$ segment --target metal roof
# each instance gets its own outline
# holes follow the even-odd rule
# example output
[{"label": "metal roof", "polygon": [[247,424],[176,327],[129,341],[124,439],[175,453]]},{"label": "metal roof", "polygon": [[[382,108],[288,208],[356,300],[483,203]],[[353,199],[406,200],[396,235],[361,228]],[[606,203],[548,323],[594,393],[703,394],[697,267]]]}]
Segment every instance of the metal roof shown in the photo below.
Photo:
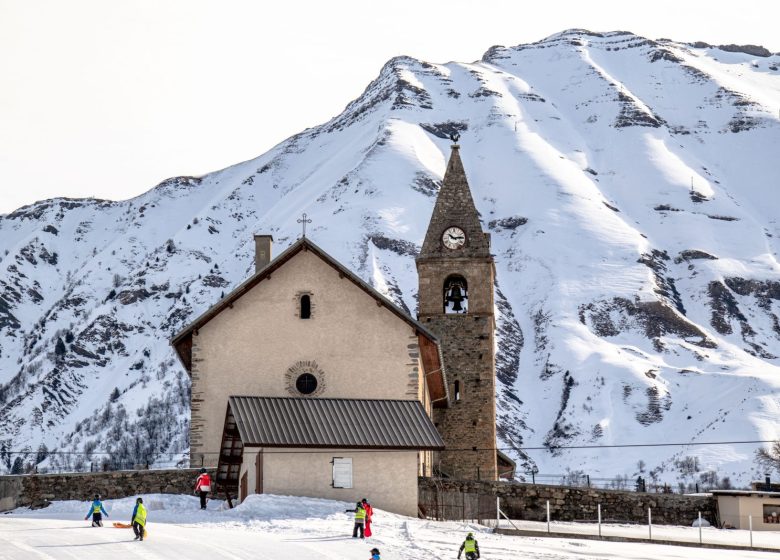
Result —
[{"label": "metal roof", "polygon": [[244,446],[313,448],[342,448],[420,450],[440,450],[444,448],[444,442],[419,401],[413,400],[388,400],[230,396],[229,401],[230,411],[234,416]]}]

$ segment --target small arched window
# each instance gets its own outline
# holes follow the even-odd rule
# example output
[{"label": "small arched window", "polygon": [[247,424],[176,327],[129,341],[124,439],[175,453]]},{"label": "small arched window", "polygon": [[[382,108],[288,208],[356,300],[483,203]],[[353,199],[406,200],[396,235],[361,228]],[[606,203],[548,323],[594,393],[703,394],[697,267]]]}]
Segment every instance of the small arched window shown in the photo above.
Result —
[{"label": "small arched window", "polygon": [[459,275],[451,275],[445,280],[443,288],[443,301],[444,313],[449,314],[464,314],[468,312],[468,286],[465,278]]},{"label": "small arched window", "polygon": [[454,397],[456,402],[461,400],[460,384],[460,380],[455,380],[454,385]]},{"label": "small arched window", "polygon": [[300,315],[299,315],[301,319],[310,319],[311,315],[311,303],[310,296],[305,294],[301,296],[300,301]]}]

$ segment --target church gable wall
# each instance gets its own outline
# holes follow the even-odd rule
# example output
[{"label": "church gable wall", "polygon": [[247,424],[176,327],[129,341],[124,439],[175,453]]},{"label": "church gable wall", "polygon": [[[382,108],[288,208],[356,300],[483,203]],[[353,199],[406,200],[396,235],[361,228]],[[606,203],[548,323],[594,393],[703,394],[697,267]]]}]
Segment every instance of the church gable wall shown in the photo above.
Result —
[{"label": "church gable wall", "polygon": [[[191,452],[192,460],[200,464],[199,453],[206,452],[206,464],[216,463],[220,444],[228,395],[303,396],[295,389],[295,380],[306,369],[318,379],[314,397],[386,399],[418,399],[422,382],[417,338],[411,327],[346,278],[340,278],[339,273],[313,253],[305,251],[298,254],[201,328],[193,338]],[[301,294],[310,296],[310,319],[299,318]]]}]

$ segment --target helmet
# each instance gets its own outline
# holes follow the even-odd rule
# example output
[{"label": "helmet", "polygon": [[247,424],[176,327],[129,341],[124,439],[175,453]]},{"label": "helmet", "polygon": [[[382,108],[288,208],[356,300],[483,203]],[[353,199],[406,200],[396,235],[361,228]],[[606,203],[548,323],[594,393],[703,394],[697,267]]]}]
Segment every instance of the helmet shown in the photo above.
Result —
[{"label": "helmet", "polygon": [[96,500],[100,500],[100,495],[98,494],[96,494],[94,498]]},{"label": "helmet", "polygon": [[138,503],[143,503],[143,499],[140,497],[138,497],[136,501]]},{"label": "helmet", "polygon": [[200,468],[199,472],[202,473],[202,474],[207,472],[206,468]]},{"label": "helmet", "polygon": [[473,533],[471,532],[468,533],[466,538],[469,539],[473,539],[474,537]]},{"label": "helmet", "polygon": [[380,554],[380,553],[379,549],[375,548],[372,548],[370,552],[373,556],[374,554],[378,555]]}]

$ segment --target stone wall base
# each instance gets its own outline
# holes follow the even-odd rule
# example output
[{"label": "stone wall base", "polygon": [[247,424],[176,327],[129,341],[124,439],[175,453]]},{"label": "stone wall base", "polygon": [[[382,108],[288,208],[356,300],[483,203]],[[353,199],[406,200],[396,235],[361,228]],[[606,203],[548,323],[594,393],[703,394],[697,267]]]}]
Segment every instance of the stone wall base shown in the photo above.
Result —
[{"label": "stone wall base", "polygon": [[[6,511],[20,507],[43,508],[53,501],[64,500],[91,501],[95,494],[100,494],[102,499],[114,499],[154,493],[181,494],[193,494],[195,483],[199,474],[199,469],[173,469],[169,470],[145,470],[87,473],[47,474],[8,476],[0,476],[0,511]],[[215,476],[215,470],[210,468],[209,473],[213,480]]]},{"label": "stone wall base", "polygon": [[[502,511],[510,518],[533,521],[546,521],[546,505],[549,500],[552,521],[592,521],[597,519],[597,508],[601,503],[602,519],[607,522],[647,523],[648,508],[652,508],[653,524],[690,526],[699,513],[713,525],[717,525],[717,509],[715,497],[709,496],[691,496],[672,494],[656,494],[625,491],[529,484],[499,481],[479,481],[444,479],[419,478],[418,489],[420,504],[430,510],[431,504],[453,504],[468,503],[461,494],[499,497]],[[445,508],[439,511],[457,512],[457,507]]]}]

